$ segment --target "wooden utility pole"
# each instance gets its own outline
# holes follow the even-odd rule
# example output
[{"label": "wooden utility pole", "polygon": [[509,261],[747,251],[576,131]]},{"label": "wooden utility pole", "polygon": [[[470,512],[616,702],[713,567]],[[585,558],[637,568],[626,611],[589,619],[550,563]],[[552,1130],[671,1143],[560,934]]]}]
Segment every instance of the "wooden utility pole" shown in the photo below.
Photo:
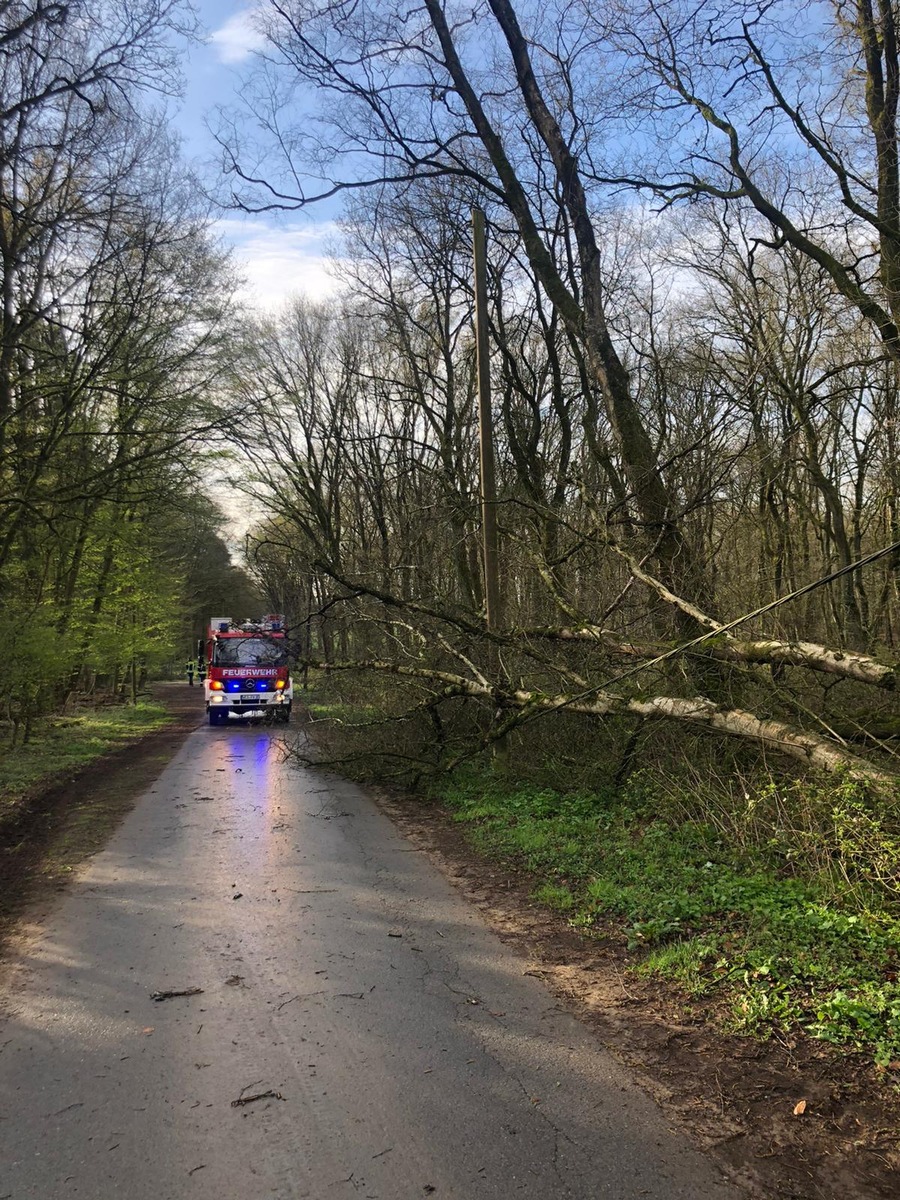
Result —
[{"label": "wooden utility pole", "polygon": [[502,623],[500,583],[495,468],[491,404],[487,298],[485,215],[479,207],[472,207],[475,296],[475,316],[479,417],[480,480],[486,624],[489,629],[499,629]]},{"label": "wooden utility pole", "polygon": [[[486,625],[489,631],[499,629],[502,624],[495,469],[491,400],[487,297],[485,215],[479,207],[473,207],[472,211],[475,294],[475,317],[479,418],[480,487],[483,542],[484,584]],[[502,769],[507,763],[507,743],[505,735],[492,742],[494,764]],[[490,659],[495,675],[501,667],[497,645],[489,646]],[[498,709],[494,720],[499,720],[502,714]]]}]

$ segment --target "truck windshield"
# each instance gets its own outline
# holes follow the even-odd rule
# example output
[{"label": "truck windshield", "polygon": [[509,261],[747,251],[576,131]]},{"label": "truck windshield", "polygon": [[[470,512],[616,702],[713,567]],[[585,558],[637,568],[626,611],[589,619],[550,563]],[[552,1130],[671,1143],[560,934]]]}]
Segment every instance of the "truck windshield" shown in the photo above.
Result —
[{"label": "truck windshield", "polygon": [[215,643],[214,664],[218,666],[263,666],[273,667],[287,665],[287,654],[285,646],[268,639],[258,637],[217,639]]}]

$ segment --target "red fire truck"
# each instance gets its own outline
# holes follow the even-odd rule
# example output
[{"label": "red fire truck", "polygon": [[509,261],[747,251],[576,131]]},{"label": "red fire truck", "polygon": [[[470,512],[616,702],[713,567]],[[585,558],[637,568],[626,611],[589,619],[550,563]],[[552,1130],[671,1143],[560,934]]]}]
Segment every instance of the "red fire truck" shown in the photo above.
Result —
[{"label": "red fire truck", "polygon": [[258,621],[237,622],[228,617],[211,617],[206,640],[199,643],[198,655],[202,676],[205,668],[204,690],[209,724],[216,725],[239,719],[272,719],[285,723],[290,719],[293,694],[288,662],[288,649],[283,616],[271,613]]}]

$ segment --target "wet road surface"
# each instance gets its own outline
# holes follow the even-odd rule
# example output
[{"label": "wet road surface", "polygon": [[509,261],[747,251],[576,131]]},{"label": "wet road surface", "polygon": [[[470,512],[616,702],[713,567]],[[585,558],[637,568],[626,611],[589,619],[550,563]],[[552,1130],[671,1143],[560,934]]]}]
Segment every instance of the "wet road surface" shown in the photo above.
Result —
[{"label": "wet road surface", "polygon": [[[2,975],[0,1034],[0,1200],[127,1197],[131,1200],[254,1200],[264,1197],[476,1200],[573,1198],[738,1200],[740,1193],[676,1131],[594,1039],[486,927],[479,916],[353,784],[285,762],[285,734],[259,727],[198,728],[58,906],[31,931]],[[203,993],[154,1002],[152,992],[190,988]]]}]

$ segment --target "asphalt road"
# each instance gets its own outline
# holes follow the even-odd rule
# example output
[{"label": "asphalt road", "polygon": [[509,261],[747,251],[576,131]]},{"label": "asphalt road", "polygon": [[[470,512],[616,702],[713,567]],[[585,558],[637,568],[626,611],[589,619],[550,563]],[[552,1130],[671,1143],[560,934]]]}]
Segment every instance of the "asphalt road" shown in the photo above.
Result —
[{"label": "asphalt road", "polygon": [[[740,1195],[662,1116],[616,1063],[484,924],[479,916],[357,787],[284,761],[283,732],[244,726],[196,731],[54,910],[33,928],[2,977],[0,1036],[0,1199],[258,1200],[263,1197],[491,1200],[576,1198],[734,1200]],[[200,994],[154,1002],[152,992],[201,988]]]}]

